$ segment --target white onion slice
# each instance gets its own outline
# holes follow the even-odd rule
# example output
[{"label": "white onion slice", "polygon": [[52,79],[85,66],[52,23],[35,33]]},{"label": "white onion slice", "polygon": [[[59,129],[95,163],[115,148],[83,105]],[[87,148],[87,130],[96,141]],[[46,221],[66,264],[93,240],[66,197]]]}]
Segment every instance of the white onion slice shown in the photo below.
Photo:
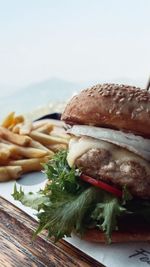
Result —
[{"label": "white onion slice", "polygon": [[150,161],[150,140],[142,137],[141,136],[137,136],[131,133],[127,133],[120,131],[104,128],[91,126],[83,125],[74,125],[72,128],[67,131],[70,134],[72,134],[76,136],[87,136],[91,137],[112,143],[121,147],[128,149],[128,150],[133,152],[138,155],[147,160]]}]

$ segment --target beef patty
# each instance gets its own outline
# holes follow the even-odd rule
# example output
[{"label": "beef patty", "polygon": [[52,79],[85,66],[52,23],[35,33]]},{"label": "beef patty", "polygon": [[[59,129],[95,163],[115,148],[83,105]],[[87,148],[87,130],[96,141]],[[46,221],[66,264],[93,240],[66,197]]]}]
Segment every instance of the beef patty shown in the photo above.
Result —
[{"label": "beef patty", "polygon": [[91,149],[75,160],[75,164],[77,167],[82,169],[82,172],[92,177],[106,181],[108,183],[114,184],[117,186],[122,188],[125,184],[132,195],[137,196],[143,198],[150,198],[150,167],[146,168],[143,164],[138,161],[130,160],[124,161],[120,159],[116,160],[111,153],[111,152],[104,149]]}]

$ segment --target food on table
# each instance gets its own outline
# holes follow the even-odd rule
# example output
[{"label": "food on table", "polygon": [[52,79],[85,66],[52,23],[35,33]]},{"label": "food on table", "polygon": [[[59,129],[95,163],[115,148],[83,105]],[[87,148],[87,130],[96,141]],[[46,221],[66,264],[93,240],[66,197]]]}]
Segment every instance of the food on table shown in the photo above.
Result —
[{"label": "food on table", "polygon": [[103,84],[94,86],[83,91],[77,95],[68,103],[62,116],[62,120],[68,125],[68,133],[71,138],[68,149],[55,154],[54,157],[45,164],[45,172],[48,178],[48,182],[45,189],[36,194],[24,194],[23,190],[18,191],[16,187],[13,196],[25,204],[25,200],[28,199],[28,206],[33,206],[33,198],[34,200],[34,208],[38,210],[39,227],[36,234],[42,230],[47,229],[49,238],[52,235],[57,240],[66,236],[70,236],[74,232],[84,238],[96,242],[111,242],[144,241],[150,241],[150,92],[135,87],[122,85],[110,84]]}]

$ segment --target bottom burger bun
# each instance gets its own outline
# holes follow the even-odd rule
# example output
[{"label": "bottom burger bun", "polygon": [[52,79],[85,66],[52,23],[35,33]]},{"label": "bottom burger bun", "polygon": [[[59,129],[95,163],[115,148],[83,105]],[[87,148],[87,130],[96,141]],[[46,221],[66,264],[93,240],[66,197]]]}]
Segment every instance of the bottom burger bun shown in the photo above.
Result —
[{"label": "bottom burger bun", "polygon": [[[117,231],[113,231],[111,237],[111,243],[116,243],[135,242],[146,242],[150,241],[150,226],[148,223],[144,223],[141,219],[142,218],[135,218],[137,219],[131,218],[123,218],[125,219],[120,221],[122,222],[119,222],[118,229]],[[94,228],[96,229],[88,229],[83,236],[82,239],[87,240],[92,242],[103,243],[107,243],[107,238],[104,234],[103,232],[98,229]]]},{"label": "bottom burger bun", "polygon": [[[111,236],[111,243],[116,243],[135,242],[149,242],[150,240],[150,227],[146,229],[143,229],[141,226],[137,227],[134,225],[132,225],[132,228],[128,229],[128,228],[125,224],[125,226],[124,230],[121,230],[113,232]],[[96,229],[89,229],[91,230],[87,230],[86,234],[82,237],[80,236],[81,239],[86,240],[91,242],[102,243],[107,243],[107,241],[106,237],[103,232],[100,231]]]}]

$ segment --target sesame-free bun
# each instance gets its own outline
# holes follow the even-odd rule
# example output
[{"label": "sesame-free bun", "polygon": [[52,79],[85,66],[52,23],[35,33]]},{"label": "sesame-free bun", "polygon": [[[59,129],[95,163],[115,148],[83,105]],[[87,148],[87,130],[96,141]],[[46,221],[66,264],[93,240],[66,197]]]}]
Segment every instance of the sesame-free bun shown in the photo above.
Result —
[{"label": "sesame-free bun", "polygon": [[[139,231],[117,231],[112,233],[111,239],[111,243],[117,243],[134,242],[149,242],[150,240],[150,231],[142,231],[142,228],[140,228]],[[83,235],[82,239],[92,242],[101,243],[107,243],[107,240],[105,234],[99,230],[95,229],[90,229],[92,230],[88,230],[84,236]]]},{"label": "sesame-free bun", "polygon": [[[135,242],[146,242],[150,241],[150,226],[146,223],[140,220],[136,219],[135,219],[128,221],[127,218],[119,225],[119,229],[117,231],[113,231],[112,233],[111,240],[112,243],[116,243]],[[93,242],[102,243],[106,243],[108,242],[106,236],[103,232],[98,229],[94,228],[95,229],[90,229],[86,231],[85,230],[85,234],[80,238]]]},{"label": "sesame-free bun", "polygon": [[68,124],[83,124],[103,127],[121,130],[139,135],[146,137],[150,137],[150,92],[132,86],[113,84],[97,84],[97,85],[82,91],[77,95],[73,97],[66,107],[61,119],[65,121]]}]

